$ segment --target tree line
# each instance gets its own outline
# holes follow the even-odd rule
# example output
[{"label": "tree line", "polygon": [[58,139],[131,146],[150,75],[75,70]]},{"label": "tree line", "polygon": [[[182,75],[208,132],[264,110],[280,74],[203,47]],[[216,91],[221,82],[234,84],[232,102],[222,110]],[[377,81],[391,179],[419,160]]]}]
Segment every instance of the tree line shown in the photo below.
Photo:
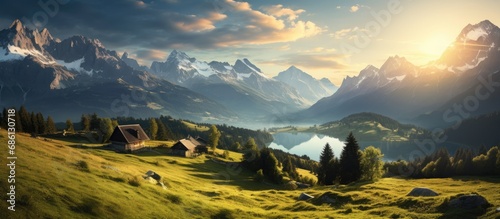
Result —
[{"label": "tree line", "polygon": [[[212,125],[173,118],[169,116],[161,116],[157,118],[135,118],[131,117],[101,118],[95,113],[91,114],[82,114],[78,123],[73,123],[70,118],[66,120],[64,130],[67,133],[83,132],[93,134],[95,138],[103,142],[107,142],[117,124],[140,124],[150,136],[152,140],[178,140],[186,137],[190,135],[194,137],[198,136],[209,141],[209,133],[201,128],[205,126],[209,127]],[[252,136],[258,144],[265,145],[273,140],[272,135],[267,132],[258,130],[257,131],[221,124],[216,126],[220,133],[217,143],[219,148],[234,151],[240,151],[245,140]],[[45,117],[39,112],[29,112],[25,106],[21,106],[16,112],[16,131],[34,134],[55,134],[58,130],[55,123],[51,116]],[[0,127],[5,128],[8,114],[5,107],[0,115]],[[194,124],[194,129],[185,125],[186,122]],[[59,129],[63,129],[62,124]]]},{"label": "tree line", "polygon": [[400,175],[415,178],[437,178],[470,175],[478,176],[493,175],[500,175],[500,156],[499,147],[495,146],[488,150],[483,147],[478,153],[474,153],[472,149],[459,148],[452,157],[446,148],[441,148],[429,155],[422,158],[418,158],[410,162],[401,160],[385,163],[384,167],[387,171],[388,176]]},{"label": "tree line", "polygon": [[[57,132],[56,126],[51,116],[45,118],[41,112],[30,112],[23,106],[16,110],[15,116],[16,122],[16,132],[21,132],[28,133],[33,135],[48,134],[53,134]],[[3,107],[2,113],[0,116],[1,120],[0,123],[0,127],[5,128],[7,127],[8,115],[7,109]]]},{"label": "tree line", "polygon": [[[203,127],[211,127],[213,124],[201,123],[197,123],[187,120],[175,119],[170,116],[163,116],[163,115],[157,118],[149,118],[145,119],[129,117],[118,117],[117,120],[120,124],[140,124],[150,136],[154,140],[178,140],[186,137],[189,135],[194,137],[198,136],[206,140],[209,140],[211,131],[204,130]],[[217,140],[217,148],[238,152],[242,150],[246,140],[252,137],[257,145],[264,145],[272,141],[273,139],[272,135],[267,132],[258,130],[257,131],[248,129],[231,126],[224,124],[214,124],[220,134]],[[194,124],[194,128],[186,126],[186,123]]]}]

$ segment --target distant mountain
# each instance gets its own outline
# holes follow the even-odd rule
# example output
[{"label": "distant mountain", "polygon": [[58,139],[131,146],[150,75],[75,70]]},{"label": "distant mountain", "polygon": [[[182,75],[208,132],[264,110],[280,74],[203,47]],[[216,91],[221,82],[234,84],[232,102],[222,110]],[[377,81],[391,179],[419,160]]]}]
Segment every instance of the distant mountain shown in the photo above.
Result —
[{"label": "distant mountain", "polygon": [[286,71],[280,72],[277,76],[273,77],[275,79],[291,86],[292,87],[296,88],[300,95],[301,95],[312,105],[320,99],[331,95],[336,92],[338,88],[327,79],[325,78],[318,80],[294,66],[290,66]]},{"label": "distant mountain", "polygon": [[247,59],[239,59],[232,65],[226,62],[213,61],[208,63],[189,56],[185,53],[180,51],[174,50],[170,54],[165,62],[153,62],[150,68],[152,72],[158,76],[171,82],[188,88],[205,95],[219,102],[229,109],[248,119],[264,119],[268,116],[285,114],[306,108],[309,102],[293,87],[274,79],[268,77],[256,66]]},{"label": "distant mountain", "polygon": [[174,85],[147,72],[135,70],[128,65],[113,51],[107,50],[98,39],[91,39],[81,36],[74,36],[61,41],[54,39],[46,28],[41,31],[31,30],[23,26],[20,20],[15,20],[9,28],[0,31],[0,107],[18,106],[24,104],[30,109],[51,115],[57,120],[62,121],[68,118],[78,119],[82,113],[90,113],[95,112],[102,116],[132,116],[143,117],[164,114],[197,120],[220,120],[227,121],[235,118],[235,114],[213,101],[204,96],[179,86]]},{"label": "distant mountain", "polygon": [[[500,65],[498,61],[500,57],[500,29],[487,20],[475,25],[467,25],[459,35],[454,43],[450,45],[439,59],[424,66],[416,66],[402,57],[391,57],[379,68],[370,65],[361,71],[358,76],[345,78],[341,86],[335,94],[322,99],[305,111],[293,115],[290,119],[297,121],[321,122],[341,118],[352,113],[363,112],[371,112],[384,114],[405,121],[412,121],[422,126],[430,127],[435,126],[448,127],[450,122],[443,119],[443,114],[449,109],[453,109],[454,104],[463,104],[469,95],[475,96],[476,89],[490,79],[500,82]],[[478,115],[500,109],[500,92],[492,92],[483,89],[482,92],[491,92],[487,99],[481,100],[481,106],[473,110],[469,110],[471,115]]]},{"label": "distant mountain", "polygon": [[131,67],[136,70],[143,71],[149,71],[150,69],[146,66],[142,66],[136,61],[138,60],[133,59],[128,57],[128,53],[126,52],[124,52],[121,58],[121,60],[125,62],[125,63]]}]

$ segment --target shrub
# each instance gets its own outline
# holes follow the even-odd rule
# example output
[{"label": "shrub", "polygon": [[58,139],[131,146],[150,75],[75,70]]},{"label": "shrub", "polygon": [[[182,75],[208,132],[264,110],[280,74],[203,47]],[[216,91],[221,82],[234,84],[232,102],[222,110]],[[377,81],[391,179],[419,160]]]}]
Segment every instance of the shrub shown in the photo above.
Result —
[{"label": "shrub", "polygon": [[96,216],[100,215],[102,213],[101,204],[96,200],[89,198],[85,198],[82,203],[81,203],[76,206],[71,207],[72,210],[76,212],[83,213]]},{"label": "shrub", "polygon": [[177,195],[171,194],[167,194],[166,198],[171,202],[176,204],[180,204],[182,201],[181,197]]},{"label": "shrub", "polygon": [[76,165],[81,171],[90,172],[89,167],[87,162],[82,160],[78,160],[80,161],[77,161]]},{"label": "shrub", "polygon": [[303,183],[308,184],[312,186],[313,186],[317,183],[313,178],[306,176],[301,176],[298,181]]},{"label": "shrub", "polygon": [[25,194],[21,196],[17,201],[18,204],[24,206],[30,206],[31,204],[31,197],[32,196],[28,195]]},{"label": "shrub", "polygon": [[124,178],[120,177],[109,177],[110,180],[121,183],[126,182],[126,180]]},{"label": "shrub", "polygon": [[227,209],[221,209],[218,213],[210,217],[213,219],[231,219],[235,218],[232,212],[233,211],[231,211]]},{"label": "shrub", "polygon": [[135,176],[131,178],[129,178],[128,183],[133,186],[138,187],[141,185],[141,181],[139,177]]}]

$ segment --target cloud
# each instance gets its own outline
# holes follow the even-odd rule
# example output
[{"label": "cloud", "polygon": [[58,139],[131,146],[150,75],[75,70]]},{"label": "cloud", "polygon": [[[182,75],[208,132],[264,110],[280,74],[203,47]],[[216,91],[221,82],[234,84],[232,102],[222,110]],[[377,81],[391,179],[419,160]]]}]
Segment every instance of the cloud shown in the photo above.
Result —
[{"label": "cloud", "polygon": [[312,69],[327,69],[331,70],[334,69],[339,70],[348,69],[348,66],[344,62],[346,56],[342,54],[337,53],[335,49],[328,49],[321,47],[317,47],[311,50],[301,51],[296,52],[298,53],[284,55],[277,59],[271,60],[262,61],[259,63],[267,64],[271,64],[287,66],[295,65],[296,66]]},{"label": "cloud", "polygon": [[349,10],[349,11],[353,13],[358,11],[359,9],[364,8],[369,8],[368,6],[359,4],[355,4],[357,5],[352,5]]},{"label": "cloud", "polygon": [[[264,6],[258,9],[253,8],[248,2],[229,0],[217,0],[211,1],[189,0],[178,1],[170,0],[158,0],[154,1],[146,0],[103,1],[95,0],[73,0],[58,7],[58,11],[53,17],[49,16],[44,26],[48,28],[55,37],[66,38],[76,34],[100,39],[107,47],[118,50],[128,48],[132,45],[144,49],[168,50],[173,48],[192,49],[200,49],[228,47],[240,47],[246,45],[257,45],[275,43],[286,43],[317,35],[324,31],[312,21],[301,19],[302,9],[291,9],[281,5]],[[33,15],[43,10],[36,1],[26,0],[5,3],[0,9],[2,20],[8,19],[12,20],[25,17],[28,23],[33,23]]]},{"label": "cloud", "polygon": [[[139,50],[135,51],[135,57],[142,60],[144,59],[153,60],[165,60],[167,56],[167,53],[163,51],[159,50],[152,49],[150,50]],[[133,55],[132,57],[134,57]]]},{"label": "cloud", "polygon": [[350,12],[357,12],[359,9],[359,5],[354,5],[350,7]]},{"label": "cloud", "polygon": [[329,35],[332,37],[336,39],[347,39],[351,40],[357,37],[362,32],[367,32],[369,31],[363,28],[360,28],[358,26],[351,28],[347,28],[339,30]]},{"label": "cloud", "polygon": [[279,4],[277,5],[275,5],[262,7],[262,9],[270,15],[277,17],[288,17],[288,20],[292,21],[298,18],[299,14],[300,14],[306,11],[302,9],[295,10],[288,8],[284,8],[283,5]]}]

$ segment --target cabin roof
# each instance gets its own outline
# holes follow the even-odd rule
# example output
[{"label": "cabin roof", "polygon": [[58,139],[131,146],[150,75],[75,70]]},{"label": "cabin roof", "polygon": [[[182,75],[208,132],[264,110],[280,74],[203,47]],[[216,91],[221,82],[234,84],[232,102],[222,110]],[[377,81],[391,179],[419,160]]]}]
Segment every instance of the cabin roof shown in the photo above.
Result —
[{"label": "cabin roof", "polygon": [[149,138],[142,128],[139,124],[130,124],[128,125],[118,125],[114,130],[110,138],[110,141],[120,142],[127,143],[135,143],[147,140],[151,140]]}]

